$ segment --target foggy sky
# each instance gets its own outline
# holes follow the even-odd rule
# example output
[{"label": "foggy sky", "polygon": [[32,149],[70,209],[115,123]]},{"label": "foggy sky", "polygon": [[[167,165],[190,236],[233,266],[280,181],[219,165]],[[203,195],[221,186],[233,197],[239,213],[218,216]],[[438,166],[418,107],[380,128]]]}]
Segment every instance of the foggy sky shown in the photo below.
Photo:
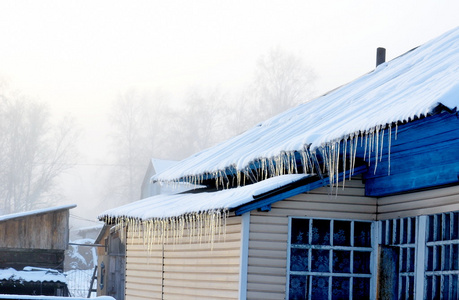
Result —
[{"label": "foggy sky", "polygon": [[219,86],[227,89],[238,88],[250,80],[258,58],[273,48],[279,46],[302,58],[317,73],[316,88],[317,96],[350,81],[374,68],[376,47],[386,47],[389,60],[459,25],[458,18],[459,0],[387,1],[246,1],[12,1],[0,0],[0,80],[6,82],[11,89],[16,89],[34,98],[49,103],[55,116],[71,113],[83,127],[83,134],[80,149],[83,153],[78,171],[68,173],[64,179],[63,191],[66,196],[65,203],[76,203],[80,206],[70,212],[81,217],[94,218],[94,212],[89,212],[102,187],[93,179],[112,163],[109,153],[110,145],[105,141],[109,131],[107,114],[114,100],[130,88],[149,91],[160,89],[169,94],[171,99],[178,102],[189,88],[195,86],[210,87]]}]

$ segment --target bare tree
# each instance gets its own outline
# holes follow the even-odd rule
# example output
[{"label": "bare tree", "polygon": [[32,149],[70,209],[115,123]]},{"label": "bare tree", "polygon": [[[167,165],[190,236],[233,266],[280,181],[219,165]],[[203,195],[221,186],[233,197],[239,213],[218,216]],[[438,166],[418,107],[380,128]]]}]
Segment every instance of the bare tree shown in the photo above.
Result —
[{"label": "bare tree", "polygon": [[71,167],[76,160],[76,152],[75,141],[78,134],[73,120],[69,118],[64,119],[58,124],[54,126],[51,122],[49,113],[46,106],[32,101],[19,95],[6,95],[2,90],[0,97],[0,145],[2,152],[0,159],[0,196],[2,203],[0,209],[5,213],[9,213],[33,209],[55,200],[52,196],[55,180],[62,172]]},{"label": "bare tree", "polygon": [[258,62],[252,89],[253,96],[258,109],[257,115],[261,121],[306,101],[310,98],[314,89],[315,74],[312,69],[307,66],[300,57],[284,51],[280,48],[275,48],[266,55],[261,57]]},{"label": "bare tree", "polygon": [[204,91],[195,87],[186,96],[183,107],[182,107],[174,113],[174,118],[176,137],[175,152],[176,157],[184,158],[224,140],[231,136],[231,130],[227,129],[232,124],[228,124],[230,115],[226,94],[222,93],[218,88],[210,89]]},{"label": "bare tree", "polygon": [[114,132],[113,138],[116,162],[120,166],[115,175],[111,176],[110,191],[112,202],[120,204],[138,199],[141,184],[149,159],[153,157],[176,160],[181,159],[214,145],[246,130],[255,124],[302,102],[307,101],[310,96],[314,79],[313,72],[298,57],[278,49],[270,52],[268,56],[259,59],[253,83],[240,92],[229,92],[216,88],[205,89],[194,87],[185,95],[181,106],[175,109],[167,104],[169,98],[160,92],[153,95],[135,90],[128,91],[119,97],[113,108],[111,120]]},{"label": "bare tree", "polygon": [[133,201],[139,199],[140,193],[140,186],[149,161],[153,157],[163,157],[165,150],[167,133],[163,126],[168,123],[166,115],[170,112],[166,102],[166,96],[159,92],[154,95],[134,89],[132,89],[119,96],[114,104],[110,118],[113,125],[112,138],[115,160],[115,164],[119,166],[110,179],[109,189],[110,197],[115,204],[121,204]]}]

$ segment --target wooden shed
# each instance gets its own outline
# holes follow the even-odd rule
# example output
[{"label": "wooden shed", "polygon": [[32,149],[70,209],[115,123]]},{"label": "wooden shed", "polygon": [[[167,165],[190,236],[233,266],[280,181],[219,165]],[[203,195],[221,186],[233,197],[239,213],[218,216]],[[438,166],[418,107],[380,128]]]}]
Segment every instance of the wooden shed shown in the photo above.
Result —
[{"label": "wooden shed", "polygon": [[27,266],[54,269],[63,272],[65,252],[68,246],[69,238],[69,210],[77,206],[75,205],[57,206],[56,207],[0,216],[0,268],[13,268],[17,270],[21,270]]},{"label": "wooden shed", "polygon": [[100,245],[97,249],[98,262],[97,263],[97,296],[111,296],[118,300],[124,300],[125,274],[125,262],[126,252],[125,245],[121,240],[120,231],[115,229],[114,227],[105,225],[100,232],[99,236],[95,240],[95,245]]},{"label": "wooden shed", "polygon": [[151,197],[104,212],[98,218],[116,227],[126,246],[126,270],[125,295],[127,300],[136,299],[457,299],[459,291],[459,117],[457,113],[459,102],[459,27],[389,62],[380,64],[375,70],[331,92],[263,122],[242,134],[184,160],[168,170],[153,176],[153,180],[164,182],[190,182],[207,188],[184,193]]}]

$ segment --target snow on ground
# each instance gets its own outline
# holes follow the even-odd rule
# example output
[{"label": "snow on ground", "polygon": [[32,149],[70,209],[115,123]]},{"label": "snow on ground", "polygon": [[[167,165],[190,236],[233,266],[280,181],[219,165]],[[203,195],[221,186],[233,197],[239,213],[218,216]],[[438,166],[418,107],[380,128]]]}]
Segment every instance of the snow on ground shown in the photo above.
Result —
[{"label": "snow on ground", "polygon": [[[67,285],[70,292],[73,297],[86,297],[88,293],[93,273],[93,270],[81,270],[75,269],[77,270],[72,270],[65,272],[67,279]],[[97,287],[97,279],[94,283],[93,289]]]},{"label": "snow on ground", "polygon": [[12,268],[4,269],[0,269],[0,280],[11,280],[15,281],[36,282],[59,282],[66,283],[67,281],[65,275],[56,270],[39,268],[26,267],[22,270],[16,270]]},{"label": "snow on ground", "polygon": [[[0,299],[13,299],[18,300],[16,299],[27,300],[78,300],[87,300],[87,298],[85,297],[66,297],[46,296],[38,296],[18,295],[12,295],[0,294]],[[103,300],[117,300],[112,297],[108,296],[100,296],[92,299]]]}]

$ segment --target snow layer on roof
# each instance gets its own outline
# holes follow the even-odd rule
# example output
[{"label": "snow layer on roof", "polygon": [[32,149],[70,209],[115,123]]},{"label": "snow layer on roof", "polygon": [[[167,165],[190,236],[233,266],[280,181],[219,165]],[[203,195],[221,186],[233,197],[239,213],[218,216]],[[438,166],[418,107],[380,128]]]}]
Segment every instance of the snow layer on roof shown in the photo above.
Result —
[{"label": "snow layer on roof", "polygon": [[0,216],[0,221],[4,221],[16,218],[20,218],[22,217],[40,214],[55,211],[74,208],[77,206],[74,204],[70,205],[66,205],[48,208],[41,209],[30,211],[23,212],[11,214]]},{"label": "snow layer on roof", "polygon": [[[21,295],[0,294],[0,299],[13,299],[17,300],[17,299],[38,300],[86,300],[89,298],[75,297],[69,297],[49,296],[42,296],[22,295]],[[100,296],[98,297],[92,298],[90,299],[103,300],[114,300],[116,299],[110,296]]]},{"label": "snow layer on roof", "polygon": [[55,270],[47,269],[34,268],[30,267],[25,267],[23,271],[18,271],[12,268],[4,269],[0,269],[0,280],[24,281],[27,282],[56,282],[67,283],[65,275]]},{"label": "snow layer on roof", "polygon": [[354,134],[367,133],[378,126],[411,120],[416,117],[424,116],[429,113],[440,103],[452,109],[459,105],[459,27],[389,62],[381,64],[373,71],[327,94],[289,110],[262,123],[244,133],[218,145],[203,151],[184,160],[163,172],[152,177],[156,181],[175,181],[186,176],[197,176],[208,173],[214,174],[227,168],[234,168],[239,171],[243,170],[253,162],[261,158],[273,158],[284,152],[301,151],[308,147],[313,152],[321,147]]},{"label": "snow layer on roof", "polygon": [[151,161],[156,173],[160,173],[177,164],[178,162],[179,161],[167,160],[162,159],[158,159],[152,158]]},{"label": "snow layer on roof", "polygon": [[108,210],[99,215],[99,219],[108,217],[113,218],[125,217],[143,220],[167,218],[172,217],[176,217],[191,213],[196,213],[224,209],[231,209],[253,201],[254,197],[287,185],[307,177],[309,175],[299,174],[290,174],[271,178],[254,184],[241,187],[213,192],[191,193],[164,195],[159,195],[143,199],[123,206]]}]

